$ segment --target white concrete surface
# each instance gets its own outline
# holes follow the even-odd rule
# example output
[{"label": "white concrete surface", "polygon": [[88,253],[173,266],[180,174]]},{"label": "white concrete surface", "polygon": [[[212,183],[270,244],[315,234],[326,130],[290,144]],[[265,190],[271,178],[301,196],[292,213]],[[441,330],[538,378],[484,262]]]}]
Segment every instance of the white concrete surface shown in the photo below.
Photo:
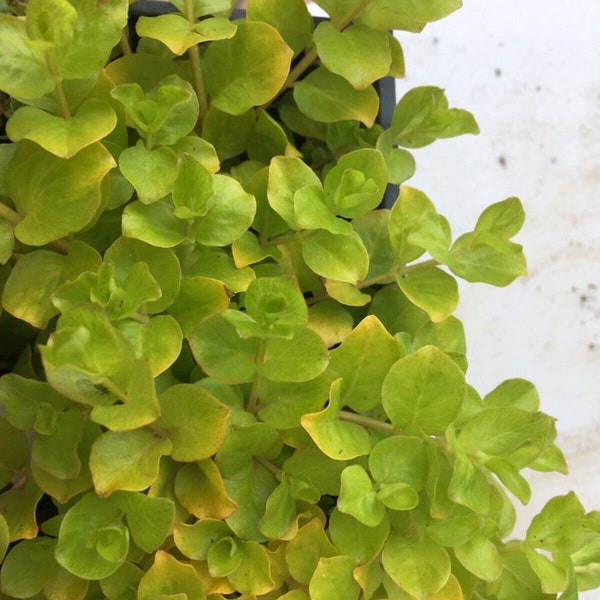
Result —
[{"label": "white concrete surface", "polygon": [[[452,224],[455,235],[471,229],[480,211],[489,204],[514,195],[521,197],[528,219],[517,240],[525,246],[530,275],[506,288],[467,284],[462,286],[460,312],[467,334],[470,382],[483,394],[508,377],[524,377],[535,383],[541,395],[542,410],[558,418],[559,442],[571,467],[569,476],[531,473],[534,496],[524,511],[520,532],[550,497],[574,489],[588,510],[600,508],[600,3],[587,0],[574,0],[568,3],[543,0],[464,0],[464,7],[449,18],[429,25],[421,35],[399,34],[405,52],[408,74],[398,87],[399,94],[416,85],[435,85],[445,88],[451,105],[472,110],[480,124],[481,134],[443,141],[416,152],[418,173],[409,183],[425,191]],[[600,600],[600,592],[588,592],[580,598]]]}]

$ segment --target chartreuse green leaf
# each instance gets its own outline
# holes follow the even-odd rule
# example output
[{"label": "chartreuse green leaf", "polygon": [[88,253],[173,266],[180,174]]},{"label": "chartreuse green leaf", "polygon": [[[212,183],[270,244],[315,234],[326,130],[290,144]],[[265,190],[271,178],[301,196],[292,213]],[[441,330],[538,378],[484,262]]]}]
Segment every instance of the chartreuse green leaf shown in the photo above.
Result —
[{"label": "chartreuse green leaf", "polygon": [[158,437],[149,429],[141,428],[130,431],[107,431],[97,438],[92,447],[89,462],[95,489],[100,496],[105,497],[118,490],[135,491],[145,490],[154,482],[158,475],[161,456],[170,454],[174,446],[168,438]]},{"label": "chartreuse green leaf", "polygon": [[316,517],[302,527],[286,546],[285,553],[286,562],[291,575],[294,579],[302,584],[308,585],[321,558],[337,556],[339,552],[331,542],[324,531],[322,522]]},{"label": "chartreuse green leaf", "polygon": [[4,265],[9,261],[12,256],[14,249],[15,240],[13,226],[8,222],[4,220],[0,220],[0,265]]},{"label": "chartreuse green leaf", "polygon": [[241,184],[231,177],[225,175],[217,174],[212,176],[212,188],[213,194],[207,202],[207,209],[205,214],[192,223],[190,236],[205,246],[225,246],[230,244],[242,235],[251,226],[256,210],[256,203],[254,197],[245,191]]},{"label": "chartreuse green leaf", "polygon": [[[260,595],[265,594],[274,589],[275,585],[271,575],[271,565],[266,547],[254,541],[246,541],[240,540],[237,544],[236,552],[233,554],[234,559],[239,554],[239,563],[235,569],[228,575],[228,579],[239,592],[246,594],[253,594]],[[210,550],[209,552],[209,570],[210,568]]]},{"label": "chartreuse green leaf", "polygon": [[[3,487],[9,484],[16,473],[23,470],[28,462],[28,456],[29,452],[27,439],[24,432],[17,429],[3,416],[0,419],[0,484]],[[0,533],[0,555],[2,546]],[[0,531],[3,525],[0,522]]]},{"label": "chartreuse green leaf", "polygon": [[190,384],[177,384],[166,389],[158,398],[162,414],[153,426],[164,433],[173,444],[171,455],[172,459],[181,462],[191,462],[203,460],[213,455],[224,440],[227,421],[230,411],[227,406],[218,401],[215,397],[202,387]]},{"label": "chartreuse green leaf", "polygon": [[360,587],[353,577],[353,571],[356,565],[354,559],[348,556],[335,556],[330,558],[326,557],[321,558],[318,563],[314,574],[309,585],[309,593],[312,600],[358,600],[360,592]]},{"label": "chartreuse green leaf", "polygon": [[398,360],[391,368],[383,383],[382,392],[382,404],[394,427],[411,430],[423,431],[431,435],[442,435],[446,428],[459,414],[466,391],[466,386],[463,373],[450,358],[434,346],[426,346]]},{"label": "chartreuse green leaf", "polygon": [[124,289],[130,273],[138,262],[146,263],[151,274],[158,284],[161,291],[160,298],[147,302],[144,306],[144,310],[151,314],[157,314],[168,308],[177,296],[179,292],[181,276],[181,269],[179,261],[173,251],[168,249],[155,247],[138,240],[120,237],[106,251],[104,257],[105,264],[112,267],[117,284]]},{"label": "chartreuse green leaf", "polygon": [[259,263],[268,258],[273,258],[280,261],[281,255],[279,249],[273,246],[263,246],[254,232],[247,230],[241,236],[234,241],[232,245],[232,255],[237,266],[241,268],[254,264]]},{"label": "chartreuse green leaf", "polygon": [[449,578],[451,569],[450,558],[445,548],[426,538],[407,538],[397,532],[392,532],[389,537],[383,549],[382,556],[383,567],[392,580],[406,592],[419,600],[425,600],[443,588]]},{"label": "chartreuse green leaf", "polygon": [[324,340],[328,348],[340,343],[352,330],[353,322],[349,311],[338,303],[332,300],[325,300],[309,307],[309,318],[308,325],[318,333]]},{"label": "chartreuse green leaf", "polygon": [[288,0],[285,11],[281,11],[281,4],[276,0],[255,0],[247,7],[247,20],[267,23],[275,28],[289,47],[293,50],[295,55],[301,52],[310,40],[310,36],[313,25],[311,17],[305,3],[300,0]]},{"label": "chartreuse green leaf", "polygon": [[386,130],[380,136],[377,141],[376,147],[382,154],[384,158],[388,172],[389,183],[399,185],[414,175],[416,168],[415,160],[412,154],[406,150],[398,148],[392,144],[392,136],[390,130]]},{"label": "chartreuse green leaf", "polygon": [[347,234],[334,234],[324,230],[318,230],[302,241],[302,257],[311,270],[324,278],[355,284],[367,276],[369,259],[367,251],[359,235],[353,231]]},{"label": "chartreuse green leaf", "polygon": [[218,541],[231,535],[231,531],[225,522],[219,519],[204,518],[192,524],[187,524],[180,522],[175,523],[173,534],[174,540],[177,547],[184,555],[193,560],[206,560],[208,552],[211,546]]},{"label": "chartreuse green leaf", "polygon": [[[74,232],[80,231],[92,222],[101,207],[103,196],[101,184],[105,176],[115,165],[115,161],[103,145],[97,142],[85,147],[73,157],[66,159],[55,156],[32,142],[25,141],[20,143],[9,165],[7,180],[11,198],[17,211],[25,218],[15,226],[15,236],[23,243],[34,246],[40,246]],[[68,186],[64,185],[65,180],[69,182]]]},{"label": "chartreuse green leaf", "polygon": [[531,382],[523,379],[516,378],[504,381],[485,396],[483,400],[487,407],[495,407],[510,406],[530,412],[535,413],[539,410],[540,400],[537,390]]},{"label": "chartreuse green leaf", "polygon": [[161,200],[148,205],[138,201],[134,201],[125,207],[122,214],[122,232],[125,237],[138,239],[151,245],[163,248],[173,248],[186,240],[186,221],[175,217],[173,206],[167,202]]},{"label": "chartreuse green leaf", "polygon": [[419,246],[426,250],[434,259],[441,263],[446,263],[448,256],[448,252],[452,239],[451,229],[447,219],[438,213],[433,211],[429,211],[424,213],[421,217],[409,232],[407,241],[412,244]]},{"label": "chartreuse green leaf", "polygon": [[82,437],[84,425],[84,416],[78,409],[74,408],[60,412],[49,404],[43,404],[39,407],[34,428],[38,434],[33,441],[31,459],[37,466],[56,478],[61,479],[71,479],[77,477],[82,467],[78,454],[78,445]]},{"label": "chartreuse green leaf", "polygon": [[228,517],[236,510],[237,506],[227,495],[220,471],[212,460],[208,459],[182,466],[177,473],[174,485],[174,491],[178,501],[189,513],[200,519],[224,519]]},{"label": "chartreuse green leaf", "polygon": [[[342,378],[342,396],[344,404],[356,411],[365,412],[374,408],[380,403],[382,383],[390,368],[403,354],[402,349],[398,341],[389,334],[378,318],[372,315],[362,320],[344,339],[341,345],[331,352],[331,361],[328,371],[333,379]],[[377,361],[371,360],[377,355]]]},{"label": "chartreuse green leaf", "polygon": [[321,412],[305,414],[301,419],[302,427],[307,431],[315,443],[323,453],[335,460],[347,460],[370,453],[371,447],[368,431],[357,423],[340,420],[340,414],[343,404],[341,392],[342,386],[342,379],[337,379],[332,384],[330,390],[329,405]]},{"label": "chartreuse green leaf", "polygon": [[569,570],[567,565],[559,565],[548,557],[533,550],[525,550],[525,555],[529,564],[540,580],[542,591],[546,594],[557,594],[565,591],[569,583]]},{"label": "chartreuse green leaf", "polygon": [[188,336],[203,318],[226,310],[229,306],[229,297],[223,281],[206,277],[184,277],[181,281],[181,286],[179,294],[167,311],[178,321],[184,336]]},{"label": "chartreuse green leaf", "polygon": [[8,525],[4,516],[0,515],[0,563],[3,562],[10,543],[10,533]]},{"label": "chartreuse green leaf", "polygon": [[117,124],[117,116],[109,104],[101,100],[91,98],[84,101],[79,107],[75,115],[68,119],[52,115],[38,108],[30,106],[23,107],[16,111],[7,124],[7,132],[10,138],[16,142],[22,139],[29,139],[53,154],[62,158],[71,158],[82,149],[100,140],[109,134]]},{"label": "chartreuse green leaf", "polygon": [[147,323],[142,324],[131,319],[120,322],[117,326],[118,330],[128,339],[135,351],[135,357],[148,363],[152,374],[155,377],[167,370],[179,356],[181,349],[183,336],[180,327],[175,318],[169,315],[160,315],[152,317]]},{"label": "chartreuse green leaf", "polygon": [[410,233],[424,215],[435,210],[432,201],[420,190],[403,185],[400,189],[399,195],[391,210],[389,224],[389,232],[391,244],[398,263],[404,264],[419,258],[424,252],[424,248],[410,244],[408,238]]},{"label": "chartreuse green leaf", "polygon": [[0,17],[0,27],[3,33],[0,40],[0,88],[11,96],[26,99],[40,98],[54,89],[56,82],[47,68],[45,53],[43,49],[31,45],[25,20],[1,12]]},{"label": "chartreuse green leaf", "polygon": [[305,484],[317,492],[317,496],[327,495],[338,496],[340,490],[341,474],[346,465],[344,461],[332,461],[316,448],[310,447],[296,450],[292,456],[284,463],[284,470],[289,476],[291,492],[294,498],[297,490],[304,486],[295,487],[298,482]]},{"label": "chartreuse green leaf", "polygon": [[459,433],[458,438],[462,446],[469,450],[483,452],[492,456],[508,455],[527,446],[540,451],[544,445],[551,430],[554,419],[541,412],[534,413],[514,407],[491,407],[480,411],[471,418]]},{"label": "chartreuse green leaf", "polygon": [[127,148],[119,155],[119,167],[123,175],[134,187],[141,202],[145,204],[150,204],[163,198],[171,192],[176,178],[177,168],[177,157],[173,150],[164,146],[148,150],[141,140],[135,145]]},{"label": "chartreuse green leaf", "polygon": [[330,204],[335,207],[335,212],[345,218],[355,218],[363,215],[376,208],[380,203],[385,192],[388,180],[387,168],[382,154],[377,149],[363,148],[343,155],[332,169],[327,174],[324,181],[324,188],[326,196]]},{"label": "chartreuse green leaf", "polygon": [[582,524],[584,510],[578,498],[572,491],[565,495],[556,497],[549,500],[538,515],[534,517],[527,531],[526,540],[532,547],[553,552],[560,552],[573,553],[580,549],[583,544],[584,531]]},{"label": "chartreuse green leaf", "polygon": [[452,475],[447,488],[447,495],[449,499],[468,508],[479,514],[486,514],[490,507],[490,495],[491,485],[482,470],[455,439],[455,434],[449,426],[447,434],[454,453],[454,461]]},{"label": "chartreuse green leaf", "polygon": [[99,426],[89,421],[84,426],[82,435],[77,447],[77,456],[81,464],[81,468],[75,477],[67,479],[56,477],[39,466],[36,461],[32,460],[31,465],[31,473],[37,485],[43,492],[53,497],[63,505],[76,496],[92,488],[93,482],[89,467],[89,459],[92,445],[102,432]]},{"label": "chartreuse green leaf", "polygon": [[138,566],[130,562],[126,562],[121,565],[117,571],[108,577],[101,580],[99,584],[102,591],[108,600],[134,600],[139,583],[144,573]]},{"label": "chartreuse green leaf", "polygon": [[314,41],[322,64],[330,71],[345,78],[356,90],[363,90],[379,79],[387,75],[391,64],[391,51],[387,33],[383,31],[378,31],[363,25],[353,25],[340,32],[335,26],[328,21],[324,21],[317,26],[314,32]]},{"label": "chartreuse green leaf", "polygon": [[36,423],[38,412],[42,406],[55,408],[57,412],[63,410],[69,405],[69,401],[63,396],[51,388],[47,383],[24,377],[15,373],[9,373],[0,378],[0,399],[2,403],[4,412],[9,423],[16,428],[24,431],[33,429]]},{"label": "chartreuse green leaf", "polygon": [[128,528],[135,543],[142,550],[149,553],[159,548],[171,531],[174,519],[174,505],[172,501],[166,498],[154,497],[147,496],[146,494],[117,491],[113,497],[118,506],[125,512]]},{"label": "chartreuse green leaf", "polygon": [[[289,277],[260,277],[249,284],[245,297],[245,306],[247,315],[252,321],[254,331],[249,330],[247,334],[280,337],[291,339],[295,331],[306,325],[308,318],[308,312],[305,300],[295,278]],[[240,334],[246,334],[245,332],[239,329]]]},{"label": "chartreuse green leaf", "polygon": [[523,224],[525,217],[523,207],[519,199],[515,197],[511,197],[507,199],[493,204],[487,207],[481,214],[475,226],[475,231],[479,233],[486,232],[500,238],[509,239],[519,232]]},{"label": "chartreuse green leaf", "polygon": [[434,542],[441,546],[454,547],[466,544],[476,534],[481,530],[485,517],[476,513],[465,507],[460,505],[453,505],[450,515],[440,518],[433,517],[427,519],[427,525],[426,533]]},{"label": "chartreuse green leaf", "polygon": [[[385,0],[377,0],[366,5],[357,17],[358,21],[376,29],[387,30],[391,29],[411,31],[417,33],[421,31],[427,22],[440,19],[462,6],[460,0],[445,0],[430,2],[424,7],[419,2],[405,1],[398,3]],[[344,16],[345,12],[339,13],[340,9],[346,8],[347,2],[335,2],[335,0],[319,0],[319,4],[325,6],[332,4],[339,4],[336,13],[339,17]],[[331,9],[326,9],[328,13]]]},{"label": "chartreuse green leaf", "polygon": [[137,23],[136,30],[139,36],[160,40],[175,54],[180,56],[193,46],[210,40],[231,38],[235,33],[237,27],[227,19],[211,19],[197,23],[190,23],[183,15],[169,14],[150,17],[141,17]]},{"label": "chartreuse green leaf", "polygon": [[327,349],[321,337],[314,331],[308,327],[299,327],[290,339],[274,337],[266,340],[264,355],[262,362],[257,365],[257,372],[272,381],[299,382],[311,380],[323,373],[328,365],[329,357]]},{"label": "chartreuse green leaf", "polygon": [[209,548],[207,555],[208,571],[213,578],[226,577],[239,567],[242,559],[242,553],[239,546],[240,542],[232,537],[226,537],[219,540]]},{"label": "chartreuse green leaf", "polygon": [[[81,397],[78,396],[76,387],[66,390],[68,379],[62,386],[58,371],[62,368],[72,368],[99,381],[117,370],[129,349],[123,339],[117,334],[103,309],[96,304],[79,304],[60,317],[57,328],[53,336],[41,350],[47,372],[48,380],[55,389],[76,400],[83,401],[87,399],[85,389],[81,389]],[[90,394],[89,403],[93,405],[98,404],[109,404],[114,400],[109,395],[108,390],[87,390]],[[57,377],[53,379],[53,374],[56,369]],[[71,384],[76,385],[74,379]]]},{"label": "chartreuse green leaf", "polygon": [[526,260],[522,250],[522,246],[488,232],[484,231],[467,233],[459,237],[451,247],[447,263],[453,273],[468,281],[479,281],[498,286],[506,286],[520,276],[526,275],[527,271]]},{"label": "chartreuse green leaf", "polygon": [[272,159],[269,170],[267,193],[269,204],[273,209],[291,228],[296,229],[295,196],[297,191],[303,188],[313,188],[320,189],[322,185],[319,178],[312,169],[297,157],[285,157],[279,156]]},{"label": "chartreuse green leaf", "polygon": [[362,90],[357,90],[345,79],[328,71],[323,67],[319,67],[307,76],[295,84],[293,94],[296,102],[302,113],[315,121],[327,123],[335,123],[341,121],[354,120],[362,122],[366,127],[372,127],[375,121],[379,107],[379,98],[373,86]]},{"label": "chartreuse green leaf", "polygon": [[26,17],[27,33],[33,41],[38,42],[38,46],[45,49],[62,43],[70,39],[75,24],[77,20],[77,10],[66,0],[50,0],[46,2],[39,0],[34,0],[27,6]]},{"label": "chartreuse green leaf", "polygon": [[479,133],[479,128],[472,114],[465,110],[448,108],[448,101],[442,89],[431,86],[423,86],[411,89],[401,98],[394,111],[391,127],[393,138],[393,143],[408,148],[419,148],[433,143],[436,139],[452,137],[468,133],[475,134]]},{"label": "chartreuse green leaf", "polygon": [[356,518],[335,508],[329,518],[329,526],[328,531],[332,541],[338,550],[343,554],[351,557],[360,564],[365,564],[374,559],[381,551],[390,531],[389,519],[385,516],[377,526],[369,526],[364,524]]},{"label": "chartreuse green leaf", "polygon": [[143,576],[138,587],[137,600],[180,599],[206,600],[202,587],[201,582],[193,566],[179,561],[166,551],[158,550],[154,555],[154,561],[151,567]]},{"label": "chartreuse green leaf", "polygon": [[9,528],[11,542],[17,540],[34,538],[39,532],[36,514],[36,508],[43,494],[32,477],[30,471],[25,471],[23,478],[25,481],[24,485],[18,486],[14,486],[0,494],[0,513],[4,516]]},{"label": "chartreuse green leaf", "polygon": [[246,22],[238,24],[237,31],[231,39],[212,42],[203,55],[203,70],[206,86],[213,106],[224,112],[235,115],[241,115],[254,106],[259,106],[271,101],[280,90],[288,75],[293,52],[272,26],[262,22]]},{"label": "chartreuse green leaf", "polygon": [[400,288],[409,300],[427,313],[433,322],[440,322],[444,320],[454,312],[458,304],[459,299],[458,284],[453,277],[438,267],[428,266],[413,270],[408,273],[397,276],[397,281]]},{"label": "chartreuse green leaf", "polygon": [[[267,458],[274,458],[281,450],[281,438],[279,432],[265,423],[258,422],[248,419],[247,421],[230,427],[227,435],[216,456],[216,462],[223,476],[230,479],[239,479],[242,473],[251,471],[254,466],[253,461],[255,456]],[[240,417],[239,411],[235,411],[232,418]]]},{"label": "chartreuse green leaf", "polygon": [[[74,241],[69,244],[69,254],[66,256],[46,250],[34,251],[23,255],[13,268],[5,285],[2,300],[6,311],[40,329],[45,328],[50,318],[59,313],[51,298],[60,284],[74,279],[81,273],[87,271],[97,271],[101,265],[101,258],[97,252],[82,242]],[[36,281],[35,289],[31,287],[31,281]]]},{"label": "chartreuse green leaf", "polygon": [[531,489],[529,484],[525,478],[520,475],[519,468],[512,463],[509,459],[495,458],[485,461],[485,467],[494,473],[506,488],[525,505],[528,503],[531,497]]},{"label": "chartreuse green leaf", "polygon": [[105,266],[96,273],[89,271],[83,273],[75,280],[59,287],[53,297],[53,303],[63,313],[80,303],[91,302],[97,303],[105,308],[111,320],[117,321],[134,315],[146,302],[159,299],[162,295],[159,285],[150,272],[146,263],[139,262],[133,265],[121,287],[114,277],[114,271],[110,265]]},{"label": "chartreuse green leaf", "polygon": [[462,565],[469,571],[481,579],[490,582],[497,580],[500,576],[504,567],[501,556],[495,544],[480,532],[465,543],[454,547],[454,553]]},{"label": "chartreuse green leaf", "polygon": [[345,468],[341,476],[341,489],[336,508],[341,512],[352,516],[368,527],[377,527],[382,521],[386,513],[385,505],[379,498],[372,481],[364,468],[356,463]]},{"label": "chartreuse green leaf", "polygon": [[266,468],[258,464],[253,464],[250,469],[245,471],[245,476],[240,478],[225,479],[225,484],[228,495],[239,507],[225,521],[239,539],[251,540],[262,542],[266,540],[265,535],[257,528],[257,524],[264,514],[266,502],[278,484],[274,474]]},{"label": "chartreuse green leaf", "polygon": [[395,435],[384,439],[377,443],[370,454],[368,463],[371,475],[378,484],[404,483],[417,491],[422,490],[425,486],[427,475],[427,461],[425,445],[420,438]]},{"label": "chartreuse green leaf", "polygon": [[41,348],[47,378],[51,385],[63,394],[72,399],[94,407],[91,416],[92,420],[110,429],[121,430],[135,429],[153,421],[158,415],[159,409],[154,389],[154,381],[148,364],[132,357],[132,347],[115,331],[107,317],[99,306],[91,304],[81,304],[60,317],[58,330],[48,345]]},{"label": "chartreuse green leaf", "polygon": [[192,131],[197,121],[199,113],[198,99],[190,83],[176,75],[170,75],[164,79],[154,88],[146,94],[138,83],[131,83],[119,85],[111,90],[111,96],[121,103],[125,108],[128,117],[139,133],[145,140],[148,148],[160,145],[173,145]]},{"label": "chartreuse green leaf", "polygon": [[302,416],[307,413],[318,411],[325,403],[328,397],[329,385],[328,378],[323,374],[313,379],[302,382],[274,382],[264,378],[260,378],[258,386],[258,396],[264,405],[258,413],[262,421],[277,429],[283,430],[298,427]]},{"label": "chartreuse green leaf", "polygon": [[[114,47],[118,44],[123,27],[127,24],[128,13],[127,6],[117,0],[110,0],[102,4],[94,3],[73,3],[77,13],[77,22],[61,45],[55,48],[58,61],[58,68],[63,78],[70,79],[78,79],[93,78],[97,73],[107,62]],[[54,16],[50,10],[48,19],[52,20]],[[47,5],[43,1],[39,4]]]},{"label": "chartreuse green leaf", "polygon": [[[196,19],[209,15],[216,15],[222,12],[228,12],[231,8],[231,4],[230,0],[192,0],[191,5],[191,15]],[[172,4],[183,14],[186,14],[186,8],[188,4],[187,0],[173,0]]]},{"label": "chartreuse green leaf", "polygon": [[213,192],[212,178],[209,172],[202,164],[189,154],[184,154],[179,160],[177,177],[173,187],[172,198],[175,208],[174,215],[180,218],[191,218],[205,215],[208,209],[208,201]]},{"label": "chartreuse green leaf", "polygon": [[59,564],[72,573],[85,579],[97,580],[112,575],[125,561],[129,548],[129,531],[121,521],[122,513],[115,499],[103,499],[93,493],[84,496],[67,511],[61,523],[55,553],[55,557]]},{"label": "chartreuse green leaf", "polygon": [[210,376],[229,383],[240,383],[252,381],[256,372],[256,360],[259,347],[259,340],[255,338],[245,339],[240,337],[234,325],[218,313],[202,320],[189,336],[190,345],[195,359],[203,370]]},{"label": "chartreuse green leaf", "polygon": [[13,598],[28,598],[33,597],[40,593],[46,584],[51,578],[56,569],[56,564],[53,553],[56,541],[49,537],[37,537],[39,538],[22,540],[10,550],[3,562],[0,574],[0,584],[3,593]]},{"label": "chartreuse green leaf", "polygon": [[322,188],[317,186],[306,186],[298,190],[294,195],[294,219],[296,227],[300,229],[323,229],[335,234],[340,234],[349,233],[353,230],[351,224],[335,216],[335,210],[327,202]]}]

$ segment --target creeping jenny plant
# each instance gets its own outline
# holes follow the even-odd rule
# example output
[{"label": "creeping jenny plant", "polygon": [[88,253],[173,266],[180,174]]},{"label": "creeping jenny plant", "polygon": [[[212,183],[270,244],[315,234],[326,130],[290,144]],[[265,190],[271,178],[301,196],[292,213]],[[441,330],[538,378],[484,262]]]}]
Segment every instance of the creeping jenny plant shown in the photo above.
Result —
[{"label": "creeping jenny plant", "polygon": [[[566,471],[552,418],[540,411],[536,389],[526,380],[509,379],[482,398],[467,382],[464,331],[454,313],[458,300],[456,277],[503,287],[527,271],[522,248],[512,240],[525,218],[518,198],[508,198],[485,209],[471,231],[456,237],[426,194],[405,184],[416,168],[410,149],[478,129],[472,114],[450,106],[442,88],[405,89],[389,123],[376,123],[380,100],[373,84],[385,76],[404,76],[403,48],[388,29],[416,32],[460,7],[460,0],[317,0],[331,18],[315,25],[302,0],[249,0],[245,17],[232,16],[232,0],[172,0],[175,13],[138,19],[135,32],[128,28],[128,0],[31,0],[0,16],[0,90],[10,98],[5,144],[0,145],[0,277],[2,283],[0,425],[0,581],[2,598],[184,600],[224,599],[347,600],[571,599],[600,583],[600,513],[586,513],[574,493],[551,499],[520,540],[511,539],[516,502],[527,503],[531,490],[521,470]],[[398,185],[392,205],[380,208],[388,184]]]}]

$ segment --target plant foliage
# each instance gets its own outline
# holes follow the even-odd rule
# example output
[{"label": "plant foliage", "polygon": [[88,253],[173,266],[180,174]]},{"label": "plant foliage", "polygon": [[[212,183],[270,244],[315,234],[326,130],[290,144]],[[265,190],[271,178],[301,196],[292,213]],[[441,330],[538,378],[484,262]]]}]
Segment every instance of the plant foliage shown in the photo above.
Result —
[{"label": "plant foliage", "polygon": [[[226,598],[301,600],[577,599],[578,591],[600,586],[600,516],[586,513],[573,492],[549,501],[520,541],[509,539],[516,519],[513,498],[527,504],[531,490],[521,470],[566,471],[552,418],[540,411],[537,390],[527,381],[511,378],[482,398],[467,382],[464,331],[453,313],[459,300],[456,277],[503,287],[526,272],[526,261],[515,237],[525,217],[519,199],[509,198],[486,208],[471,231],[457,237],[426,194],[405,184],[415,170],[411,150],[440,139],[479,131],[471,113],[451,107],[442,88],[421,86],[402,95],[389,124],[376,122],[381,101],[374,86],[383,76],[403,77],[404,52],[389,28],[414,32],[460,8],[461,0],[318,0],[331,19],[315,23],[301,0],[249,0],[246,16],[232,15],[231,0],[171,0],[176,12],[137,20],[138,47],[132,53],[127,0],[32,0],[7,4],[25,15],[0,13],[0,89],[9,97],[7,143],[0,145],[0,280],[2,284],[0,462],[0,585],[2,598],[144,600],[222,600]],[[394,203],[380,208],[389,184],[399,185]]]}]

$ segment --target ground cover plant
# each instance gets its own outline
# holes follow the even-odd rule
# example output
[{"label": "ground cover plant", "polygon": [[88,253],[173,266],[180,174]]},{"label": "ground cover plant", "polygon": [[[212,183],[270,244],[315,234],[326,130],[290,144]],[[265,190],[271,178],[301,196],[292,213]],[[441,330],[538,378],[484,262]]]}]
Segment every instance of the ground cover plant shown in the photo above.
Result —
[{"label": "ground cover plant", "polygon": [[[470,231],[457,236],[426,194],[407,184],[416,167],[411,151],[443,138],[479,133],[473,114],[450,106],[444,90],[431,86],[404,90],[389,123],[376,122],[381,100],[373,85],[384,77],[404,77],[403,49],[389,29],[414,32],[460,8],[460,0],[317,0],[331,20],[315,23],[301,0],[248,0],[247,13],[238,19],[229,0],[171,0],[175,13],[141,18],[131,30],[127,0],[31,0],[6,3],[0,18],[0,86],[6,143],[0,145],[0,280],[2,288],[0,402],[0,598],[144,600],[284,599],[289,600],[513,600],[576,599],[579,591],[600,586],[600,512],[586,512],[573,492],[549,500],[521,540],[511,538],[517,502],[527,503],[531,492],[522,469],[566,472],[553,418],[542,412],[534,385],[510,378],[482,397],[469,383],[463,325],[453,314],[459,300],[456,277],[503,287],[527,272],[522,247],[513,240],[525,218],[518,198],[504,199],[485,209]],[[394,202],[381,207],[387,189]]]}]

